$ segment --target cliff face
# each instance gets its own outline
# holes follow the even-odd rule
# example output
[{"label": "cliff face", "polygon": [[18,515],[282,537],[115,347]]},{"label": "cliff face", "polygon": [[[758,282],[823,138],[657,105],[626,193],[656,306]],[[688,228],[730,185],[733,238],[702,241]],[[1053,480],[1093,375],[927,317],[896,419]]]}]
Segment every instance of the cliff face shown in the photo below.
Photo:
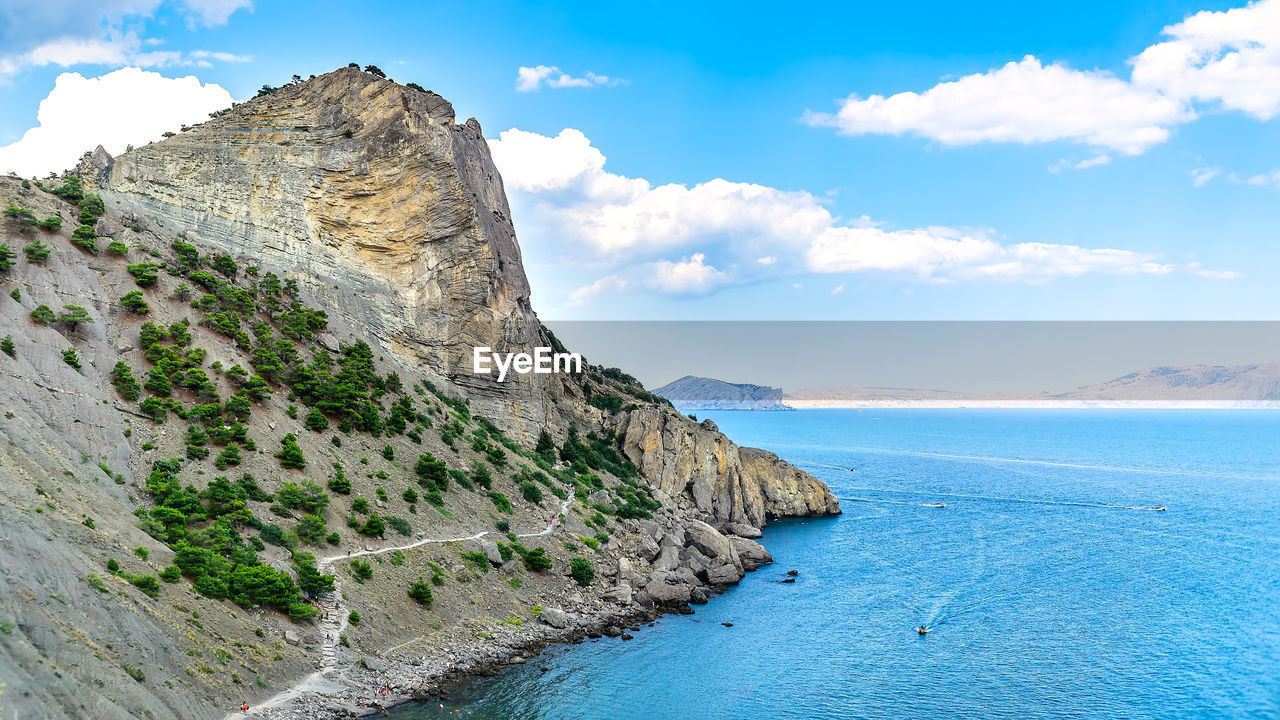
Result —
[{"label": "cliff face", "polygon": [[236,106],[221,116],[170,139],[140,148],[104,163],[96,182],[109,205],[118,202],[176,232],[181,231],[299,282],[350,331],[465,389],[478,413],[511,419],[512,428],[525,435],[547,419],[545,376],[520,374],[503,383],[471,372],[473,347],[488,345],[507,352],[541,344],[503,186],[476,120],[456,124],[452,106],[437,94],[411,89],[353,68],[345,68]]},{"label": "cliff face", "polygon": [[651,408],[643,408],[620,417],[617,426],[623,453],[669,498],[690,498],[694,508],[721,523],[744,523],[761,528],[769,516],[804,516],[840,514],[839,504],[824,483],[766,451],[750,448],[740,448],[723,435],[710,419],[698,424],[683,416]]}]

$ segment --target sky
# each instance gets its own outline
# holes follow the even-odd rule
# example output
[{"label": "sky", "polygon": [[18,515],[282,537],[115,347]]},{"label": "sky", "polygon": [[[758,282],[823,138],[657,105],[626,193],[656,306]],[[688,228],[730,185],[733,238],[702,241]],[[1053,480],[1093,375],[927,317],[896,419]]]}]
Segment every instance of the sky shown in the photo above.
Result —
[{"label": "sky", "polygon": [[539,315],[555,320],[1280,320],[1280,201],[1280,0],[1242,2],[912,3],[813,3],[783,12],[776,4],[272,2],[259,0],[48,0],[40,3],[0,2],[0,170],[35,176],[66,168],[99,143],[115,154],[201,119],[260,88],[357,62],[377,65],[398,82],[416,82],[449,98],[461,118],[478,118],[502,172]]}]

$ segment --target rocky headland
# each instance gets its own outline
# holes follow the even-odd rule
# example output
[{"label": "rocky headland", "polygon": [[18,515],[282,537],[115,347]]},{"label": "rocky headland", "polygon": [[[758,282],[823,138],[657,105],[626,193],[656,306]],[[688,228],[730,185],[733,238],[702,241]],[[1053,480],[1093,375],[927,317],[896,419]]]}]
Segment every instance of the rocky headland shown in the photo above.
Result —
[{"label": "rocky headland", "polygon": [[534,313],[505,194],[477,120],[457,121],[451,104],[434,93],[351,67],[276,89],[168,138],[113,158],[99,149],[61,178],[1,178],[0,261],[0,480],[0,707],[34,718],[224,718],[246,703],[261,716],[324,718],[366,713],[373,686],[395,688],[382,702],[435,693],[444,679],[525,660],[547,643],[626,633],[666,611],[685,612],[770,560],[759,530],[773,517],[838,514],[839,505],[824,484],[768,452],[739,447],[709,422],[696,423],[619,369],[587,365],[580,374],[516,375],[503,382],[470,372],[473,345],[520,353],[540,345],[564,349]]}]

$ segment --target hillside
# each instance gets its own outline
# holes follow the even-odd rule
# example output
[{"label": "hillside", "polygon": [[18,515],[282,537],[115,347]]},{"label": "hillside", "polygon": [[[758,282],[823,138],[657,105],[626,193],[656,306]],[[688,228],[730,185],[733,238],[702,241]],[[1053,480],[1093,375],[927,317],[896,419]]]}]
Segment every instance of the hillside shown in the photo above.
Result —
[{"label": "hillside", "polygon": [[457,123],[450,103],[434,94],[348,67],[239,104],[195,128],[113,158],[99,149],[73,173],[39,182],[0,177],[0,244],[0,350],[0,522],[5,530],[0,552],[0,679],[4,718],[221,718],[243,701],[311,717],[342,717],[374,682],[424,690],[451,673],[523,657],[543,644],[620,630],[656,613],[703,601],[769,558],[754,538],[770,516],[838,514],[838,504],[821,482],[766,452],[739,447],[708,423],[693,423],[617,369],[589,366],[579,375],[517,375],[505,383],[470,373],[473,344],[508,351],[560,345],[534,315],[502,184],[476,120]]},{"label": "hillside", "polygon": [[685,376],[652,391],[657,395],[665,398],[681,411],[696,410],[785,410],[790,408],[781,402],[783,396],[782,389],[751,384],[736,384],[710,378]]}]

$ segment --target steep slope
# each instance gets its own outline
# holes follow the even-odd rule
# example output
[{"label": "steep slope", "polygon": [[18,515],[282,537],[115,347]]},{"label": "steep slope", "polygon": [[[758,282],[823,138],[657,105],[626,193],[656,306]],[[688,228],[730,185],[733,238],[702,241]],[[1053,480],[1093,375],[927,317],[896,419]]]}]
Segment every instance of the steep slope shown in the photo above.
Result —
[{"label": "steep slope", "polygon": [[685,376],[652,391],[671,401],[674,406],[681,410],[782,410],[791,409],[782,402],[783,394],[780,388],[749,384],[735,384],[711,378]]},{"label": "steep slope", "polygon": [[0,359],[0,513],[6,538],[0,548],[0,680],[5,719],[19,706],[23,717],[219,717],[245,700],[254,706],[309,677],[305,692],[280,697],[312,717],[342,714],[371,683],[417,684],[588,633],[614,631],[637,618],[702,601],[769,558],[753,538],[770,515],[838,513],[838,505],[821,482],[766,453],[739,448],[715,429],[679,414],[620,370],[588,366],[582,374],[518,376],[505,384],[469,372],[473,344],[511,351],[558,343],[534,316],[500,180],[476,123],[456,124],[445,100],[354,69],[343,69],[236,106],[203,125],[115,158],[97,151],[73,175],[42,184],[0,177],[0,205],[15,208],[0,230],[17,257],[0,263],[2,333],[14,342]]}]

